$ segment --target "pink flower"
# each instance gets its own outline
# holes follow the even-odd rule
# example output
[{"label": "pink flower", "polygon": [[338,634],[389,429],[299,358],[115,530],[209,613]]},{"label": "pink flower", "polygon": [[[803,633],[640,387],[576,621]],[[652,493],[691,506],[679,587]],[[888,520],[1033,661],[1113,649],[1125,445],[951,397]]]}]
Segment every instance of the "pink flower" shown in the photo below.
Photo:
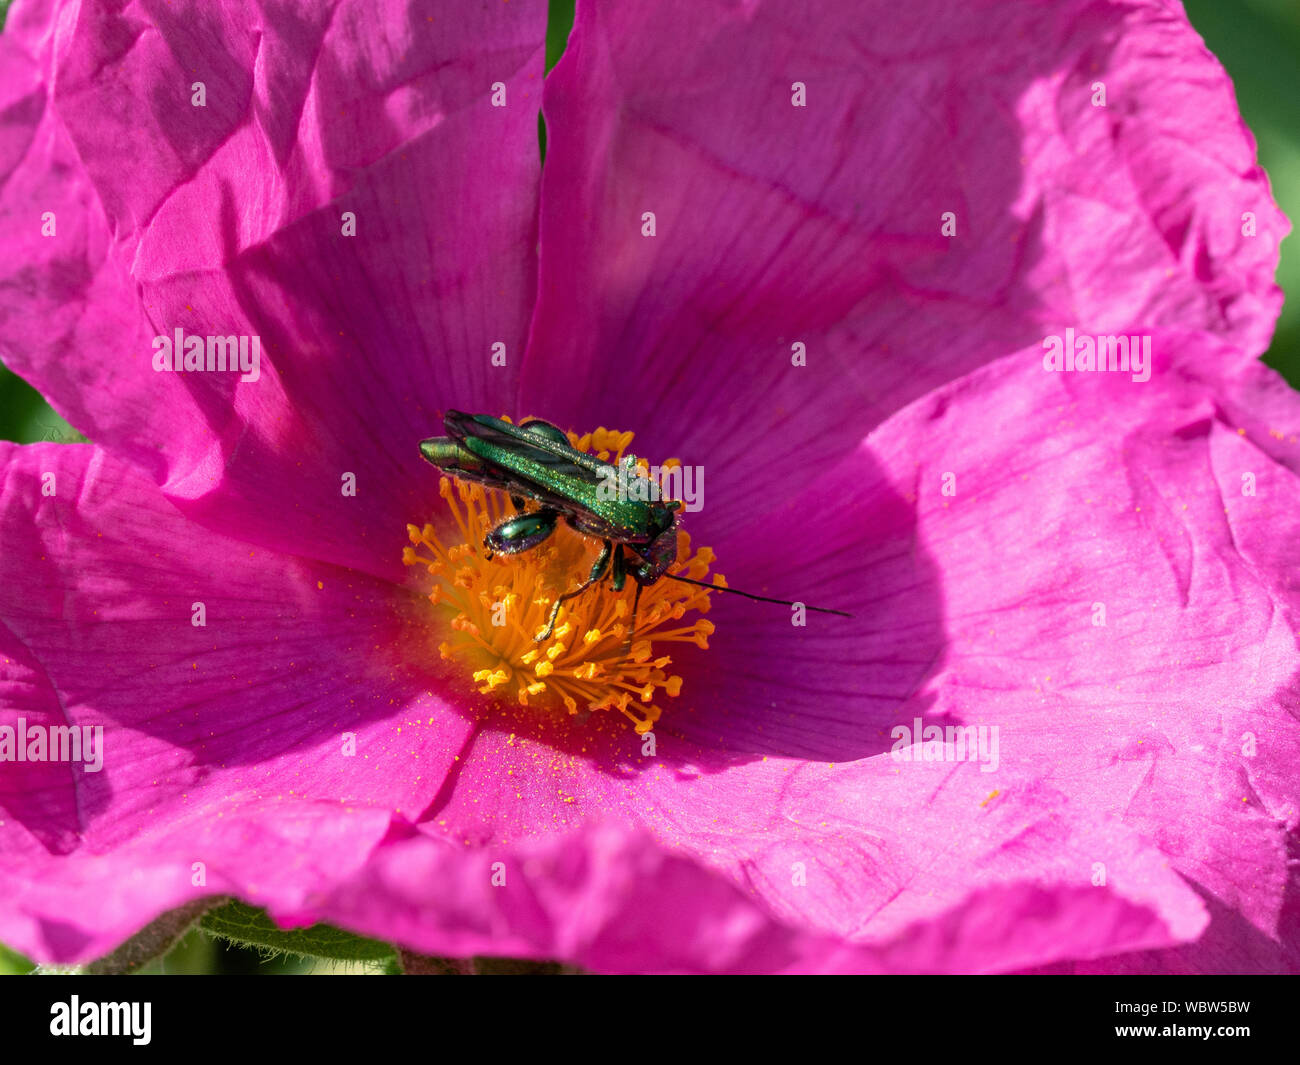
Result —
[{"label": "pink flower", "polygon": [[[202,895],[234,893],[293,925],[323,919],[425,952],[558,958],[599,970],[1001,971],[1048,967],[1270,971],[1297,967],[1296,897],[1288,859],[1297,828],[1296,484],[1300,403],[1257,362],[1281,302],[1271,279],[1284,230],[1221,69],[1169,3],[844,4],[815,23],[775,5],[581,5],[567,55],[546,82],[547,165],[537,159],[544,4],[516,1],[420,19],[403,5],[129,7],[18,5],[0,39],[0,351],[93,445],[0,445],[0,727],[103,727],[103,767],[56,761],[0,762],[0,940],[45,961],[95,958],[162,911]],[[636,453],[705,466],[708,504],[682,525],[738,588],[852,611],[851,621],[713,595],[708,651],[685,644],[657,671],[655,752],[617,711],[598,710],[583,726],[542,697],[518,705],[519,662],[505,683],[469,676],[464,627],[450,628],[423,569],[401,565],[409,522],[456,542],[438,480],[415,449],[448,408],[636,431]],[[1150,336],[1151,375],[1045,372],[1043,339],[1066,332]],[[258,373],[155,371],[155,336],[259,337]],[[928,730],[973,725],[961,760]]]}]

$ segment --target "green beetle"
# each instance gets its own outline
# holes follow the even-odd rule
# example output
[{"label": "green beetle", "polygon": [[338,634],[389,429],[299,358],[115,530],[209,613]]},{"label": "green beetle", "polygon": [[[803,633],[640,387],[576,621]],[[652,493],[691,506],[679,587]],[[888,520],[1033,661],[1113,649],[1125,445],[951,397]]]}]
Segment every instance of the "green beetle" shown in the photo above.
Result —
[{"label": "green beetle", "polygon": [[[641,590],[663,577],[764,602],[795,605],[789,601],[768,598],[667,573],[677,558],[677,516],[681,502],[627,498],[628,493],[611,490],[613,466],[571,446],[564,431],[542,419],[529,419],[516,425],[490,416],[450,410],[443,415],[447,436],[421,440],[420,454],[433,465],[451,476],[506,492],[520,513],[501,522],[485,536],[485,546],[493,553],[514,554],[534,548],[551,536],[562,517],[578,532],[602,540],[602,548],[585,582],[555,600],[546,627],[534,638],[540,642],[552,634],[562,602],[575,598],[610,572],[614,592],[622,591],[629,572],[637,584],[628,639],[630,646]],[[625,456],[621,465],[630,474],[636,464],[635,456]],[[810,610],[850,617],[844,612],[809,606]],[[530,499],[538,509],[522,510]]]}]

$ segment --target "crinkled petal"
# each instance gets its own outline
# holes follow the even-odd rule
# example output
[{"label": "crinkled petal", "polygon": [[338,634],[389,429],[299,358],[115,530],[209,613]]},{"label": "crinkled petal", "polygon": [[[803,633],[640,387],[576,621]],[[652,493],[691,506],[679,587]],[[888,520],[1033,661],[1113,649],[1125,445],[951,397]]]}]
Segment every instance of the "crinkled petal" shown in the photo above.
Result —
[{"label": "crinkled petal", "polygon": [[637,428],[639,450],[707,467],[709,503],[729,512],[756,506],[755,484],[778,499],[796,490],[812,470],[853,450],[868,430],[905,403],[1013,350],[1069,327],[1096,334],[1187,327],[1231,339],[1233,366],[1264,350],[1282,299],[1272,280],[1287,223],[1274,204],[1225,74],[1176,6],[1162,0],[952,4],[942,0],[817,5],[777,2],[622,4],[592,0],[580,4],[569,49],[547,80],[544,106],[550,139],[543,181],[539,297],[529,348],[547,356],[525,369],[522,407],[556,420]]},{"label": "crinkled petal", "polygon": [[[680,650],[671,668],[685,677],[682,697],[667,702],[651,757],[631,732],[599,718],[572,732],[538,723],[537,711],[521,709],[484,723],[426,821],[450,840],[489,850],[615,814],[742,883],[788,924],[855,942],[881,943],[909,928],[922,937],[975,889],[1013,882],[1147,891],[1169,932],[1165,948],[1126,948],[1117,929],[1056,942],[990,938],[977,969],[1015,970],[1034,954],[1102,958],[1195,944],[1211,914],[1210,944],[1227,942],[1223,922],[1275,948],[1220,951],[1206,966],[1267,972],[1295,965],[1294,890],[1287,849],[1300,810],[1300,728],[1296,722],[1296,582],[1283,545],[1300,534],[1295,474],[1228,421],[1193,376],[1170,373],[1139,384],[1127,376],[1047,374],[1032,347],[923,399],[886,422],[856,453],[776,511],[736,527],[717,547],[731,583],[850,609],[854,619],[810,616],[801,628],[786,609],[715,596],[710,651]],[[927,758],[925,727],[982,726],[960,760]],[[1243,403],[1271,388],[1271,372],[1258,369],[1236,379]],[[793,865],[801,863],[807,885],[791,887]]]},{"label": "crinkled petal", "polygon": [[0,444],[0,523],[6,548],[0,556],[0,725],[29,735],[51,728],[102,729],[102,745],[53,761],[0,760],[0,940],[42,960],[84,960],[104,953],[163,910],[195,896],[228,893],[285,907],[358,868],[395,823],[412,820],[433,800],[469,729],[464,718],[428,690],[429,678],[406,667],[402,650],[428,639],[427,629],[412,623],[411,602],[385,581],[242,544],[186,521],[143,474],[100,449],[80,446]]},{"label": "crinkled petal", "polygon": [[[6,103],[0,141],[3,154],[0,353],[85,434],[143,466],[191,518],[279,549],[292,549],[302,523],[314,526],[310,550],[323,560],[399,575],[403,527],[436,499],[436,482],[413,476],[419,439],[437,430],[439,409],[450,406],[496,411],[512,408],[535,282],[537,139],[545,16],[542,0],[426,9],[403,4],[131,3],[116,9],[71,3],[43,20],[19,9],[0,58]],[[229,371],[155,372],[153,337],[260,337],[260,377],[247,381]],[[55,236],[40,236],[45,211],[57,214]],[[357,478],[355,499],[341,491],[348,474]],[[505,344],[506,365],[493,365],[496,343]],[[492,106],[496,82],[507,106]]]},{"label": "crinkled petal", "polygon": [[1144,863],[1156,882],[1125,891],[1074,884],[1010,880],[970,891],[928,923],[907,926],[877,943],[855,944],[782,921],[738,886],[677,850],[665,850],[645,833],[597,820],[573,831],[514,845],[500,845],[467,853],[454,844],[424,838],[387,844],[353,880],[301,912],[280,916],[296,924],[324,918],[431,954],[466,956],[482,953],[565,960],[597,972],[979,972],[1016,959],[1085,954],[1106,943],[1163,942],[1193,935],[1205,923],[1199,901],[1158,866],[1158,856],[1149,853]]}]

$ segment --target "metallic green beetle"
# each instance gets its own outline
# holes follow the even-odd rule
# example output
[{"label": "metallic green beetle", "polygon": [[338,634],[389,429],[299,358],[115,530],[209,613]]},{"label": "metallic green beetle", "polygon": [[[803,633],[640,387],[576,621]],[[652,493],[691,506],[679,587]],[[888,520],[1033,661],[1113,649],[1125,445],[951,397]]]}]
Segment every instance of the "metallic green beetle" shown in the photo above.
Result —
[{"label": "metallic green beetle", "polygon": [[[628,639],[630,647],[641,590],[663,577],[760,601],[794,605],[788,601],[768,598],[667,573],[677,557],[677,515],[681,502],[627,498],[627,492],[610,491],[612,466],[571,446],[565,433],[550,422],[532,418],[517,425],[488,416],[449,410],[443,416],[447,436],[421,440],[420,452],[427,461],[453,477],[507,492],[519,513],[501,522],[485,536],[485,546],[493,553],[514,554],[536,547],[552,534],[562,516],[576,531],[603,540],[602,549],[585,582],[555,599],[546,627],[534,638],[540,642],[552,634],[562,603],[576,597],[610,572],[615,593],[623,590],[629,572],[637,584]],[[625,456],[622,465],[629,474],[637,463],[634,456]],[[808,610],[851,616],[840,611],[808,606]],[[523,511],[528,499],[538,504],[538,510]]]}]

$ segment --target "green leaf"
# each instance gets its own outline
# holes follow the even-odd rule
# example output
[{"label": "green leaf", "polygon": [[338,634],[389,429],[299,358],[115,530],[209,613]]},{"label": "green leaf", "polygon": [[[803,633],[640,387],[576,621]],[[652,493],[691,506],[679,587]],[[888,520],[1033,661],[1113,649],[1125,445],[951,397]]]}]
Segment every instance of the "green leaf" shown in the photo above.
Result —
[{"label": "green leaf", "polygon": [[549,0],[545,50],[545,70],[549,73],[565,51],[575,18],[575,0]]},{"label": "green leaf", "polygon": [[[567,46],[568,39],[574,23],[575,15],[575,0],[548,0],[548,18],[545,43],[545,71],[548,73],[561,57]],[[538,119],[540,153],[543,163],[546,155],[547,135],[544,118],[539,110]]]},{"label": "green leaf", "polygon": [[303,929],[287,930],[280,928],[261,910],[240,902],[233,902],[204,914],[199,927],[209,935],[246,947],[256,948],[270,955],[284,954],[337,961],[368,962],[387,962],[394,958],[394,949],[386,943],[359,936],[325,924],[318,924]]},{"label": "green leaf", "polygon": [[0,975],[13,975],[31,972],[35,966],[30,960],[0,944]]},{"label": "green leaf", "polygon": [[[1295,0],[1237,0],[1231,4],[1218,0],[1184,0],[1189,19],[1232,78],[1239,108],[1257,141],[1258,159],[1270,176],[1273,195],[1284,212],[1293,220],[1300,218],[1300,111],[1295,106],[1295,70],[1300,48],[1300,7]],[[1293,386],[1300,388],[1300,277],[1300,237],[1295,232],[1283,241],[1277,282],[1289,295],[1265,361],[1284,375]]]}]

